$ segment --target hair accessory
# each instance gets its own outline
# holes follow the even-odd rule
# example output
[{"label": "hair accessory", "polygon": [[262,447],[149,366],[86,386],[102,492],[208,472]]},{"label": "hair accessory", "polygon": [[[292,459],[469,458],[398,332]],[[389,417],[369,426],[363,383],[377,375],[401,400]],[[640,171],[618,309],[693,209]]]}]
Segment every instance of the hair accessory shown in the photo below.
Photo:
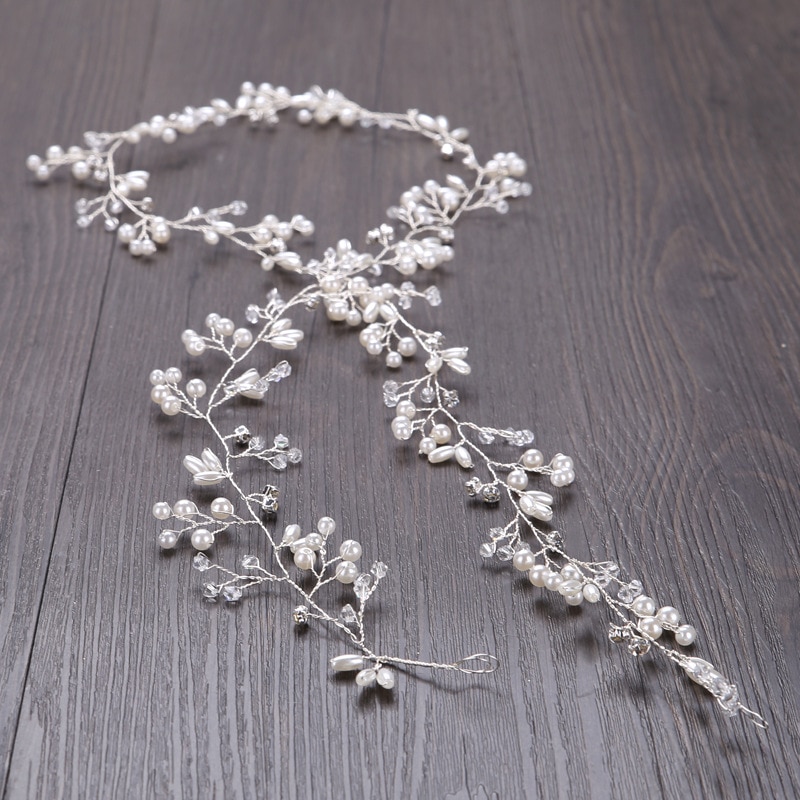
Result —
[{"label": "hair accessory", "polygon": [[[295,351],[305,335],[292,321],[296,314],[322,306],[329,320],[352,327],[369,355],[383,358],[391,371],[417,364],[416,376],[383,383],[383,403],[395,411],[390,428],[395,438],[412,444],[431,465],[455,469],[464,492],[479,506],[503,507],[507,522],[491,528],[477,550],[484,559],[499,559],[527,576],[531,584],[572,606],[602,604],[611,616],[607,637],[638,658],[652,652],[668,658],[714,697],[724,714],[742,713],[763,729],[767,721],[741,703],[737,687],[705,660],[689,655],[698,633],[677,609],[646,594],[639,579],[624,577],[614,560],[585,562],[568,555],[562,534],[551,528],[553,496],[541,487],[564,488],[575,480],[573,459],[560,453],[547,458],[533,446],[531,430],[483,426],[457,417],[458,393],[445,382],[444,375],[468,376],[468,347],[446,343],[443,333],[419,329],[407,314],[416,301],[438,306],[442,297],[434,285],[421,292],[410,279],[419,269],[431,270],[453,258],[454,225],[468,212],[489,208],[505,215],[512,199],[530,194],[525,161],[513,152],[497,153],[483,164],[476,159],[465,128],[451,129],[448,120],[411,110],[403,114],[368,112],[336,91],[315,87],[297,96],[282,87],[247,82],[233,105],[217,98],[208,105],[150,119],[119,133],[86,133],[83,147],[49,147],[44,157],[30,155],[26,165],[44,182],[62,165],[93,188],[95,196],[77,201],[78,226],[85,229],[98,220],[135,256],[151,257],[178,231],[198,232],[211,247],[225,239],[256,254],[264,271],[278,267],[310,279],[306,286],[285,300],[276,289],[244,310],[245,326],[212,312],[205,319],[205,333],[186,329],[180,337],[190,357],[216,350],[228,364],[212,386],[197,377],[185,381],[180,368],[156,369],[150,374],[151,398],[167,416],[186,415],[206,425],[209,445],[200,455],[186,454],[182,461],[195,487],[221,486],[221,494],[202,510],[191,499],[155,503],[152,514],[167,525],[157,536],[162,549],[191,546],[194,567],[204,575],[203,596],[237,603],[245,592],[263,584],[283,585],[299,599],[291,617],[296,625],[323,623],[336,628],[355,651],[331,658],[332,671],[354,671],[357,685],[393,688],[396,676],[389,665],[461,671],[472,675],[494,671],[499,662],[483,652],[449,663],[413,660],[374,652],[366,636],[363,611],[389,570],[379,559],[363,569],[360,542],[340,535],[332,518],[286,525],[280,534],[273,521],[279,507],[279,489],[271,484],[252,486],[253,471],[240,465],[259,461],[279,472],[300,461],[303,453],[280,432],[268,443],[267,434],[220,422],[217,411],[231,403],[263,400],[272,387],[291,374],[289,361],[268,361],[267,351]],[[293,110],[299,123],[355,125],[411,132],[431,141],[445,160],[457,159],[465,173],[411,187],[387,213],[390,220],[367,233],[368,250],[359,253],[347,239],[307,263],[288,246],[294,235],[311,236],[315,226],[300,214],[285,222],[270,214],[248,227],[233,221],[248,210],[241,200],[205,211],[195,206],[178,220],[154,214],[154,200],[146,195],[149,174],[142,170],[117,172],[118,149],[152,136],[168,144],[207,125],[222,126],[237,118],[272,126],[286,110]],[[262,533],[265,553],[244,556],[233,570],[211,561],[207,553],[217,542],[248,526]],[[326,602],[325,586],[334,582],[352,587],[354,601],[339,609]],[[397,282],[379,282],[384,271],[400,274]]]}]

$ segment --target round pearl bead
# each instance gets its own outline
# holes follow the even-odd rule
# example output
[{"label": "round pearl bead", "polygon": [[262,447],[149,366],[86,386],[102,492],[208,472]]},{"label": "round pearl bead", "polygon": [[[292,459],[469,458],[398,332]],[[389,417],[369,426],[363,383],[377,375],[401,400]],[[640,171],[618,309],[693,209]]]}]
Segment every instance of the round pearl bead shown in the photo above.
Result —
[{"label": "round pearl bead", "polygon": [[340,547],[340,556],[344,561],[353,562],[357,561],[362,556],[362,548],[359,542],[352,540],[345,540]]},{"label": "round pearl bead", "polygon": [[294,564],[300,569],[305,571],[310,570],[313,568],[315,561],[315,556],[314,551],[306,547],[300,547],[294,555]]},{"label": "round pearl bead", "polygon": [[324,543],[323,537],[318,533],[313,532],[306,535],[304,542],[305,546],[316,552],[319,551]]},{"label": "round pearl bead", "polygon": [[336,580],[343,584],[352,584],[355,580],[359,573],[359,569],[352,561],[343,561],[336,565],[335,576]]},{"label": "round pearl bead", "polygon": [[432,451],[436,449],[437,444],[432,438],[428,437],[423,437],[419,443],[419,455],[429,455]]},{"label": "round pearl bead", "polygon": [[322,516],[317,523],[317,529],[320,534],[326,537],[331,535],[336,530],[336,523],[330,516]]},{"label": "round pearl bead", "polygon": [[397,348],[399,353],[406,358],[414,356],[417,350],[417,344],[415,339],[411,337],[403,337],[398,341]]},{"label": "round pearl bead", "polygon": [[117,234],[118,241],[124,244],[130,244],[134,239],[136,235],[136,231],[133,225],[126,223],[118,227]]},{"label": "round pearl bead", "polygon": [[192,546],[199,551],[204,551],[209,549],[214,543],[214,535],[208,530],[204,528],[198,528],[192,532],[191,539]]},{"label": "round pearl bead", "polygon": [[151,390],[150,396],[153,401],[158,404],[162,404],[165,399],[170,395],[170,390],[164,385],[155,385]]},{"label": "round pearl bead", "polygon": [[189,397],[194,398],[202,398],[206,393],[207,388],[205,382],[199,379],[191,379],[186,386],[186,392]]},{"label": "round pearl bead", "polygon": [[666,606],[659,609],[656,615],[657,620],[665,627],[675,628],[680,624],[681,616],[677,609],[670,606]]},{"label": "round pearl bead", "polygon": [[197,509],[195,505],[191,500],[185,499],[181,499],[174,504],[173,509],[174,514],[179,517],[187,517],[197,512]]},{"label": "round pearl bead", "polygon": [[161,408],[164,413],[169,416],[177,415],[181,410],[181,402],[178,398],[171,395],[169,395],[161,402]]},{"label": "round pearl bead", "polygon": [[647,616],[639,620],[638,626],[639,630],[648,636],[653,639],[657,639],[663,634],[663,629],[655,617]]},{"label": "round pearl bead", "polygon": [[214,312],[210,312],[206,317],[204,322],[206,327],[210,329],[214,329],[216,325],[220,318],[220,315]]},{"label": "round pearl bead", "polygon": [[645,595],[641,595],[633,601],[632,606],[631,606],[634,613],[641,618],[651,617],[655,615],[656,609],[655,601],[651,598]]},{"label": "round pearl bead", "polygon": [[431,431],[431,438],[438,444],[445,444],[451,439],[452,433],[450,427],[442,423],[434,425]]},{"label": "round pearl bead", "polygon": [[539,564],[532,567],[528,573],[528,577],[531,584],[538,587],[544,587],[546,582],[547,577],[551,574],[551,571],[544,565]]},{"label": "round pearl bead", "polygon": [[165,383],[165,375],[164,370],[156,369],[151,372],[149,377],[150,383],[154,386]]},{"label": "round pearl bead", "polygon": [[396,416],[403,416],[409,419],[413,419],[416,414],[416,407],[414,403],[408,400],[403,400],[398,403],[396,407]]},{"label": "round pearl bead", "polygon": [[223,336],[232,336],[234,332],[235,328],[233,321],[227,318],[220,318],[215,325],[217,332]]},{"label": "round pearl bead", "polygon": [[197,337],[188,341],[185,346],[188,354],[192,356],[197,356],[202,355],[206,348],[206,343],[201,338]]},{"label": "round pearl bead", "polygon": [[523,549],[516,552],[513,557],[513,567],[520,572],[528,572],[535,564],[535,557],[532,551],[528,549]]},{"label": "round pearl bead", "polygon": [[346,324],[352,327],[355,327],[361,324],[362,318],[361,313],[356,309],[350,309],[347,313],[345,320]]},{"label": "round pearl bead", "polygon": [[302,535],[302,530],[300,526],[296,524],[290,524],[285,527],[282,541],[286,544],[290,544],[298,540]]},{"label": "round pearl bead", "polygon": [[235,346],[243,349],[248,347],[252,344],[253,338],[252,332],[245,328],[237,328],[233,334],[233,342]]},{"label": "round pearl bead", "polygon": [[542,466],[544,462],[543,454],[538,449],[529,449],[523,453],[520,459],[521,465],[527,470],[531,470],[536,469]]},{"label": "round pearl bead", "polygon": [[180,369],[176,367],[169,367],[165,372],[165,377],[167,382],[175,384],[179,383],[182,379],[183,375]]},{"label": "round pearl bead", "polygon": [[528,483],[528,476],[523,470],[517,469],[513,469],[507,476],[506,481],[508,486],[512,489],[520,491],[524,491],[527,487]]},{"label": "round pearl bead", "polygon": [[565,596],[565,601],[568,605],[573,606],[577,606],[581,604],[584,600],[584,596],[581,591],[573,594],[569,594]]},{"label": "round pearl bead", "polygon": [[584,598],[590,603],[597,603],[601,598],[601,592],[598,586],[590,583],[585,585],[582,590]]},{"label": "round pearl bead", "polygon": [[684,624],[679,627],[675,632],[675,639],[676,643],[682,646],[688,646],[694,643],[696,639],[697,633],[696,629],[692,625]]},{"label": "round pearl bead", "polygon": [[213,500],[210,507],[211,514],[214,518],[222,520],[230,516],[234,510],[232,503],[226,498],[218,497]]},{"label": "round pearl bead", "polygon": [[151,234],[153,241],[159,244],[165,244],[169,242],[171,235],[170,229],[165,222],[155,224]]},{"label": "round pearl bead", "polygon": [[154,504],[152,511],[154,517],[159,520],[167,520],[172,514],[172,510],[169,504],[162,501]]},{"label": "round pearl bead", "polygon": [[582,576],[580,571],[577,567],[569,563],[564,565],[561,570],[560,573],[565,580],[579,580]]},{"label": "round pearl bead", "polygon": [[170,530],[162,530],[158,536],[158,542],[161,548],[166,550],[170,549],[174,549],[178,541],[179,536],[178,536],[177,532]]},{"label": "round pearl bead", "polygon": [[559,573],[555,572],[550,572],[547,576],[545,580],[545,586],[548,590],[557,592],[563,583],[563,579]]},{"label": "round pearl bead", "polygon": [[376,340],[371,340],[367,343],[366,348],[367,352],[371,355],[378,355],[383,351],[383,346],[381,342]]},{"label": "round pearl bead", "polygon": [[203,235],[206,243],[210,245],[214,245],[218,244],[219,240],[219,234],[212,230],[206,230]]},{"label": "round pearl bead", "polygon": [[91,174],[91,169],[85,161],[77,161],[72,166],[71,170],[74,178],[79,181],[83,181],[89,178]]},{"label": "round pearl bead", "polygon": [[389,351],[386,356],[386,364],[388,368],[396,369],[402,366],[402,358],[401,354],[395,351]]}]

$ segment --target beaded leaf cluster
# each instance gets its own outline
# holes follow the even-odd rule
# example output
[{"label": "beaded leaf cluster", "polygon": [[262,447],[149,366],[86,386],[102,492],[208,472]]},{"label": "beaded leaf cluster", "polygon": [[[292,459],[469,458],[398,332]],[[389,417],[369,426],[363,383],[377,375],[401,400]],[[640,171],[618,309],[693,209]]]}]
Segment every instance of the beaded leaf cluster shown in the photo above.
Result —
[{"label": "beaded leaf cluster", "polygon": [[[357,685],[394,687],[394,665],[482,673],[496,669],[497,659],[481,652],[453,662],[424,662],[374,652],[365,632],[364,610],[389,570],[380,559],[361,567],[362,545],[354,539],[335,540],[336,523],[328,516],[305,528],[292,522],[278,534],[279,489],[273,484],[248,486],[238,467],[243,460],[256,460],[280,472],[301,461],[303,453],[282,434],[269,438],[242,425],[223,429],[215,412],[228,403],[263,400],[272,387],[292,373],[288,360],[264,361],[263,350],[294,351],[305,337],[290,315],[322,308],[330,321],[357,329],[359,342],[370,356],[383,358],[390,371],[418,365],[415,377],[383,383],[383,401],[395,413],[390,426],[395,439],[412,444],[431,465],[452,465],[465,476],[458,480],[478,505],[505,508],[507,523],[491,528],[479,548],[480,557],[503,561],[570,606],[603,604],[611,616],[607,637],[637,658],[655,652],[673,662],[714,697],[722,711],[731,716],[741,712],[762,728],[767,722],[741,703],[737,687],[710,663],[683,651],[694,644],[698,633],[672,605],[657,603],[636,579],[624,577],[615,561],[585,562],[568,554],[563,534],[552,528],[554,498],[548,489],[562,489],[575,481],[574,461],[560,452],[547,458],[534,446],[531,430],[480,425],[457,416],[459,396],[445,376],[471,373],[467,347],[447,343],[442,332],[419,329],[409,313],[415,303],[441,304],[437,286],[420,290],[411,278],[453,259],[454,226],[463,215],[483,208],[506,214],[511,200],[531,194],[524,160],[513,152],[497,153],[483,164],[476,158],[465,128],[452,129],[447,119],[410,110],[401,114],[369,112],[336,91],[316,88],[295,96],[283,87],[247,82],[233,105],[219,98],[204,106],[153,118],[118,133],[86,133],[84,146],[48,148],[44,157],[30,155],[26,166],[44,183],[58,167],[69,167],[75,179],[92,187],[96,196],[77,201],[78,226],[85,229],[98,220],[136,257],[151,257],[178,231],[197,231],[211,247],[225,240],[253,252],[266,272],[277,268],[307,277],[307,285],[287,299],[273,288],[264,302],[248,305],[242,326],[214,312],[205,318],[205,333],[186,329],[181,338],[189,357],[217,351],[227,358],[226,368],[211,387],[198,377],[185,381],[178,367],[151,372],[151,398],[167,416],[186,415],[205,424],[211,443],[199,455],[187,454],[182,461],[195,486],[225,488],[203,511],[190,499],[155,503],[153,515],[168,525],[157,534],[161,548],[174,549],[187,539],[193,551],[193,564],[205,577],[204,597],[237,603],[245,592],[263,584],[279,584],[294,592],[299,602],[292,614],[295,625],[326,624],[337,629],[356,651],[332,658],[332,670],[355,672]],[[116,172],[117,150],[149,136],[169,144],[208,125],[221,126],[239,118],[270,127],[289,109],[301,125],[330,123],[411,132],[431,141],[445,160],[456,159],[464,172],[409,188],[388,211],[388,221],[369,231],[363,252],[344,239],[317,259],[305,260],[288,246],[294,235],[311,236],[315,226],[300,214],[285,222],[270,214],[248,227],[234,221],[248,210],[241,200],[208,210],[195,207],[174,221],[154,213],[154,199],[145,195],[150,174],[142,170]],[[233,530],[250,527],[261,532],[266,554],[242,556],[235,571],[211,561],[206,553]],[[354,601],[336,609],[324,601],[325,587],[333,582],[352,587]]]}]

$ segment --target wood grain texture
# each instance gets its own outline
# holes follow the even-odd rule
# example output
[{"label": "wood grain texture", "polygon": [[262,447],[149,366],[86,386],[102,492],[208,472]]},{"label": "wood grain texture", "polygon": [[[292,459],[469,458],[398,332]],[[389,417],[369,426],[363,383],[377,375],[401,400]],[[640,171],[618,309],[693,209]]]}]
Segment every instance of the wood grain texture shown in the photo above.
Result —
[{"label": "wood grain texture", "polygon": [[[800,128],[800,13],[795,2],[469,2],[228,2],[74,0],[61,6],[35,1],[0,7],[0,90],[5,180],[0,189],[0,358],[3,364],[0,558],[4,568],[0,614],[0,779],[4,797],[686,798],[800,796],[798,609],[800,490],[800,256],[797,133]],[[146,398],[148,370],[182,361],[178,335],[214,309],[235,318],[270,284],[246,256],[183,237],[150,265],[133,261],[100,232],[76,230],[71,207],[81,192],[64,179],[45,191],[25,182],[25,154],[220,95],[230,97],[243,79],[336,87],[371,109],[422,108],[468,126],[479,156],[513,148],[530,159],[534,195],[503,217],[476,214],[457,231],[456,259],[437,279],[446,302],[425,320],[471,348],[473,376],[461,384],[462,406],[472,420],[533,427],[543,450],[574,454],[580,482],[558,502],[559,523],[576,554],[615,557],[660,600],[680,607],[702,632],[697,652],[720,664],[773,723],[768,735],[719,716],[710,700],[664,663],[634,661],[605,641],[603,614],[568,609],[475,554],[484,532],[502,516],[465,504],[453,470],[433,470],[390,439],[379,390],[385,371],[365,358],[351,335],[310,314],[302,322],[311,342],[294,361],[295,373],[247,423],[297,438],[308,456],[300,469],[279,479],[287,489],[283,520],[309,522],[326,512],[393,568],[373,621],[382,649],[447,660],[484,648],[500,657],[503,669],[490,678],[402,678],[393,694],[363,692],[328,675],[327,659],[343,650],[336,638],[290,628],[291,598],[268,593],[235,609],[204,605],[187,558],[157,553],[150,504],[188,492],[179,458],[204,444],[196,425],[158,418]],[[243,126],[203,133],[173,148],[140,145],[132,160],[153,172],[152,192],[166,214],[241,197],[257,212],[306,213],[318,226],[309,256],[342,235],[359,242],[403,189],[444,170],[426,147],[396,135],[296,128],[254,134]],[[226,552],[233,559],[250,547],[244,536]]]}]

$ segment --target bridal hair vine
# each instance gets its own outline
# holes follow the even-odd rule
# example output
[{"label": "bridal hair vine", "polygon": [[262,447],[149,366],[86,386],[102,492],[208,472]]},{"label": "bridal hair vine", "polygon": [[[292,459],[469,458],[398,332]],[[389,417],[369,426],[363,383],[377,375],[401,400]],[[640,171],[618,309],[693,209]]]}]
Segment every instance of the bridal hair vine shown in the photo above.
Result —
[{"label": "bridal hair vine", "polygon": [[[445,343],[443,333],[419,329],[406,313],[419,300],[438,307],[442,299],[435,285],[420,291],[410,277],[453,259],[454,226],[466,213],[487,208],[505,215],[512,199],[531,194],[524,160],[513,152],[498,153],[482,164],[467,141],[468,131],[414,110],[398,114],[367,111],[337,92],[315,88],[294,96],[286,88],[246,82],[233,106],[224,100],[145,121],[118,133],[87,132],[84,146],[48,148],[44,157],[29,155],[26,166],[43,182],[59,167],[68,166],[76,180],[92,186],[97,196],[76,201],[77,225],[85,229],[98,220],[136,257],[153,257],[177,230],[198,232],[211,247],[225,240],[255,253],[265,271],[281,268],[311,280],[288,299],[272,288],[265,301],[247,306],[244,326],[213,312],[205,318],[205,333],[186,329],[180,337],[190,357],[219,352],[226,366],[213,386],[198,378],[186,380],[178,367],[150,373],[150,397],[168,417],[183,414],[205,424],[210,444],[198,455],[186,454],[182,462],[196,487],[224,486],[226,491],[202,509],[192,499],[155,503],[153,516],[168,525],[158,533],[158,544],[167,551],[189,543],[195,568],[207,577],[201,592],[210,600],[239,601],[245,592],[265,584],[283,585],[298,599],[292,615],[295,625],[328,624],[355,650],[330,659],[333,671],[354,672],[357,685],[393,688],[396,668],[421,667],[475,673],[492,672],[499,664],[495,657],[481,652],[452,662],[417,661],[373,651],[365,629],[364,610],[389,570],[380,559],[363,569],[361,543],[337,535],[337,525],[330,517],[275,527],[280,491],[262,478],[254,491],[250,473],[242,474],[240,463],[259,461],[279,472],[301,461],[303,453],[280,432],[271,439],[242,425],[223,428],[216,411],[243,398],[259,401],[293,370],[285,359],[265,367],[262,350],[294,351],[305,336],[289,315],[321,306],[330,320],[357,329],[360,344],[392,370],[421,362],[417,377],[383,383],[383,403],[395,411],[390,428],[396,440],[411,442],[431,465],[452,465],[468,478],[459,482],[476,505],[505,508],[506,524],[491,528],[478,549],[481,557],[506,562],[537,586],[571,606],[603,604],[609,613],[608,638],[638,658],[654,652],[670,660],[713,696],[725,715],[743,714],[764,729],[767,721],[742,703],[736,686],[707,661],[690,653],[698,633],[674,606],[657,603],[636,579],[625,577],[614,561],[585,562],[569,555],[562,534],[551,528],[553,496],[540,485],[561,489],[575,481],[573,460],[560,452],[547,459],[533,444],[532,431],[479,425],[456,416],[459,394],[442,376],[469,376],[468,348]],[[270,214],[248,227],[233,220],[248,210],[241,200],[207,211],[196,206],[174,221],[155,214],[153,198],[146,196],[149,174],[142,170],[117,171],[117,150],[149,136],[169,144],[207,125],[222,126],[236,118],[271,127],[289,109],[301,125],[330,123],[411,132],[431,141],[445,160],[457,159],[465,176],[453,174],[408,189],[388,212],[389,220],[367,233],[368,250],[359,252],[345,239],[308,262],[288,247],[294,235],[311,236],[315,226],[302,215],[285,222]],[[206,553],[236,528],[258,530],[267,554],[243,556],[235,570],[211,561]],[[353,601],[337,609],[325,604],[325,587],[333,582],[352,587]],[[397,282],[380,282],[383,272],[400,274]]]}]

